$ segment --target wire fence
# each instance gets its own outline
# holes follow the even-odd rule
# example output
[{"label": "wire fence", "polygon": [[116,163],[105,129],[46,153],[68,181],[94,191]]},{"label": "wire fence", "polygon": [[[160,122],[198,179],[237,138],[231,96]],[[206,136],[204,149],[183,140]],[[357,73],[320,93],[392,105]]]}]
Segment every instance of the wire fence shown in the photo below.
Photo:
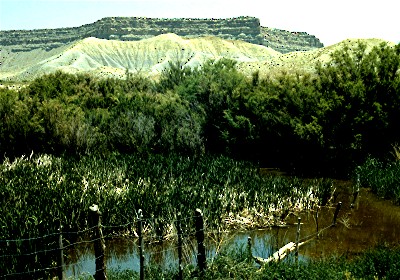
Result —
[{"label": "wire fence", "polygon": [[[77,231],[60,231],[35,237],[16,239],[0,239],[0,267],[0,279],[19,279],[51,277],[57,277],[65,280],[65,271],[84,266],[87,261],[80,260],[79,256],[72,257],[66,253],[80,248],[84,251],[94,247],[95,255],[93,261],[96,265],[94,273],[95,279],[104,279],[100,276],[106,272],[104,240],[114,240],[120,238],[134,247],[135,260],[132,260],[132,265],[139,266],[139,271],[142,279],[145,260],[147,264],[151,258],[156,258],[164,255],[179,256],[175,259],[178,264],[179,275],[182,275],[183,263],[197,264],[199,270],[204,271],[206,267],[205,236],[215,236],[219,234],[214,231],[205,231],[204,222],[201,211],[197,209],[195,215],[187,217],[178,217],[171,222],[171,232],[167,235],[145,234],[146,227],[155,223],[154,219],[145,219],[138,217],[135,221],[119,225],[102,225],[99,219],[98,224],[91,224],[88,228]],[[297,244],[309,241],[336,224],[336,220],[340,207],[339,204],[335,211],[333,223],[309,235],[297,239]],[[136,232],[128,234],[111,232],[115,229],[134,228]],[[186,231],[182,231],[181,226],[184,222]],[[161,246],[164,242],[168,242],[168,247]],[[63,237],[76,236],[71,240]],[[158,249],[148,249],[160,245]],[[64,260],[64,256],[68,256],[66,264]],[[102,230],[108,231],[104,236]],[[142,227],[138,225],[142,222]],[[141,239],[145,243],[140,243]],[[204,263],[200,263],[202,259]]]},{"label": "wire fence", "polygon": [[[85,229],[77,231],[61,231],[34,237],[13,239],[0,239],[0,275],[0,279],[20,279],[33,278],[39,275],[45,275],[52,278],[58,274],[61,275],[58,271],[67,269],[65,265],[59,262],[57,254],[65,255],[67,251],[78,248],[83,248],[86,250],[101,241],[122,238],[129,240],[132,245],[137,245],[139,236],[142,236],[146,243],[147,247],[155,245],[165,240],[165,236],[152,234],[146,235],[136,229],[139,218],[134,221],[125,224],[115,225],[106,225],[100,224],[91,226]],[[145,252],[148,260],[151,256],[175,253],[183,244],[177,244],[166,249]],[[171,234],[171,239],[177,239],[178,233],[185,242],[185,247],[189,244],[192,248],[192,240],[196,234],[195,230]],[[132,235],[113,233],[113,230],[118,230],[125,228],[135,228],[136,232]],[[188,223],[196,218],[193,216],[173,220],[171,224],[184,223]],[[145,229],[155,223],[155,219],[146,218],[141,220]],[[67,244],[61,244],[57,241],[60,236],[77,236],[73,241],[64,239]],[[79,261],[72,261],[69,258],[68,268],[83,266],[86,263]],[[100,229],[105,230],[110,233],[104,235],[96,235],[95,232]],[[104,257],[104,252],[93,260],[95,262]],[[95,273],[101,272],[102,268],[96,268]],[[27,262],[32,262],[32,265],[27,265]],[[42,261],[47,258],[47,262]]]}]

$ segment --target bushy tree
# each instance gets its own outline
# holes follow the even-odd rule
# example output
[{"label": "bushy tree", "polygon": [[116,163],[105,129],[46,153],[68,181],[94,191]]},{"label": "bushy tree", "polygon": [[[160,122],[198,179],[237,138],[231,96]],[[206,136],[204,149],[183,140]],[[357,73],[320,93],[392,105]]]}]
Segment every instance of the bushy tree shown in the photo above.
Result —
[{"label": "bushy tree", "polygon": [[283,72],[273,76],[262,76],[257,71],[249,77],[238,71],[236,62],[228,59],[210,60],[199,67],[192,69],[179,62],[171,63],[162,73],[158,81],[152,81],[143,76],[127,73],[126,79],[100,79],[85,75],[74,75],[58,72],[40,77],[18,92],[0,89],[0,117],[2,121],[0,129],[1,152],[20,154],[36,151],[79,154],[98,153],[102,154],[117,151],[125,153],[182,153],[191,155],[206,152],[220,153],[260,161],[267,165],[319,171],[325,164],[340,166],[358,162],[368,154],[382,155],[391,149],[391,145],[400,141],[400,133],[396,123],[400,117],[400,71],[400,46],[381,45],[371,48],[361,42],[354,48],[349,45],[333,53],[330,63],[317,65],[315,75]]},{"label": "bushy tree", "polygon": [[28,139],[32,129],[30,123],[31,122],[28,105],[21,101],[16,93],[10,90],[1,88],[0,91],[0,145],[2,153],[7,153],[7,156],[12,156],[20,151],[27,152],[27,148],[25,145]]},{"label": "bushy tree", "polygon": [[354,49],[347,46],[340,50],[333,53],[331,61],[326,66],[318,65],[317,69],[318,79],[318,89],[323,95],[321,106],[324,118],[319,119],[323,130],[323,139],[326,150],[331,152],[332,158],[337,158],[346,162],[353,161],[358,161],[370,153],[378,155],[387,152],[392,143],[399,141],[399,133],[396,123],[399,118],[400,92],[399,82],[400,46],[392,47],[385,43],[371,49],[365,44],[360,41]]}]

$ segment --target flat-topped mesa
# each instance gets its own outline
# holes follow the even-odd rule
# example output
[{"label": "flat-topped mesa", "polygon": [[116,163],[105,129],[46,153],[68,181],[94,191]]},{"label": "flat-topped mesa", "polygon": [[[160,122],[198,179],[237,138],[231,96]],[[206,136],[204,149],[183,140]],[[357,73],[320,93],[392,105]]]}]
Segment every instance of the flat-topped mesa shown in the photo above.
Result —
[{"label": "flat-topped mesa", "polygon": [[261,34],[260,22],[259,19],[252,17],[244,17],[221,19],[194,19],[190,18],[172,19],[145,18],[123,17],[113,17],[111,18],[105,18],[95,23],[99,26],[95,37],[106,39],[116,39],[128,41],[141,39],[168,33],[173,33],[179,36],[186,37],[213,36],[217,36],[224,39],[241,40],[255,44],[262,44],[263,38]]},{"label": "flat-topped mesa", "polygon": [[313,35],[309,35],[308,33],[304,32],[293,32],[272,28],[265,27],[261,27],[261,31],[263,35],[263,45],[267,46],[282,53],[286,53],[294,51],[308,51],[313,49],[325,47],[320,41],[320,40]]},{"label": "flat-topped mesa", "polygon": [[0,46],[13,46],[12,51],[28,51],[33,49],[40,48],[48,50],[57,47],[82,39],[89,37],[127,41],[135,41],[167,33],[174,33],[180,36],[190,38],[204,36],[216,36],[224,39],[233,40],[240,40],[251,43],[268,46],[280,52],[286,52],[300,50],[308,50],[321,47],[323,46],[318,39],[303,32],[290,32],[277,29],[270,29],[261,27],[259,19],[254,17],[243,17],[220,19],[197,19],[192,18],[166,19],[139,17],[107,17],[90,24],[88,24],[78,27],[50,29],[22,30],[0,31]]}]

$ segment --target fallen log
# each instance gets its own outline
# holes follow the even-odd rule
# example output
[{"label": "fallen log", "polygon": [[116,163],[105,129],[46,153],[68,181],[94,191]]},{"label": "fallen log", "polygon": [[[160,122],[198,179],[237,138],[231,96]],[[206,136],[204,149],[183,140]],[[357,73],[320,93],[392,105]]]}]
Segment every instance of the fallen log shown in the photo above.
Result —
[{"label": "fallen log", "polygon": [[[271,256],[269,258],[265,259],[260,257],[254,256],[253,257],[256,263],[263,265],[273,261],[276,262],[277,262],[284,259],[288,254],[296,249],[296,245],[294,242],[290,242],[281,248]],[[305,244],[310,240],[307,241],[299,243],[299,247]]]}]

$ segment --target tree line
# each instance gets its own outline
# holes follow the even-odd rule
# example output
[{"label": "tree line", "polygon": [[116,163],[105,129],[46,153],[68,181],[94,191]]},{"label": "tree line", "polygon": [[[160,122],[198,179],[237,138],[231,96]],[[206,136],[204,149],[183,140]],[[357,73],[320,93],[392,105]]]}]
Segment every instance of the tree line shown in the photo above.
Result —
[{"label": "tree line", "polygon": [[262,165],[284,168],[301,173],[344,172],[369,156],[384,157],[390,152],[393,144],[400,142],[400,130],[397,126],[400,115],[400,45],[392,46],[384,43],[371,49],[360,41],[355,48],[348,46],[333,52],[328,63],[315,65],[315,73],[282,73],[272,76],[262,76],[256,71],[249,78],[237,70],[235,61],[224,59],[209,61],[198,68],[185,67],[181,62],[172,62],[161,74],[160,78],[155,81],[141,75],[127,73],[126,79],[101,79],[85,74],[74,75],[58,72],[39,77],[20,90],[0,89],[0,151],[3,159],[33,152],[81,156],[86,154],[105,155],[112,153],[176,153],[191,156],[200,156],[205,153],[216,153],[258,162]]}]

